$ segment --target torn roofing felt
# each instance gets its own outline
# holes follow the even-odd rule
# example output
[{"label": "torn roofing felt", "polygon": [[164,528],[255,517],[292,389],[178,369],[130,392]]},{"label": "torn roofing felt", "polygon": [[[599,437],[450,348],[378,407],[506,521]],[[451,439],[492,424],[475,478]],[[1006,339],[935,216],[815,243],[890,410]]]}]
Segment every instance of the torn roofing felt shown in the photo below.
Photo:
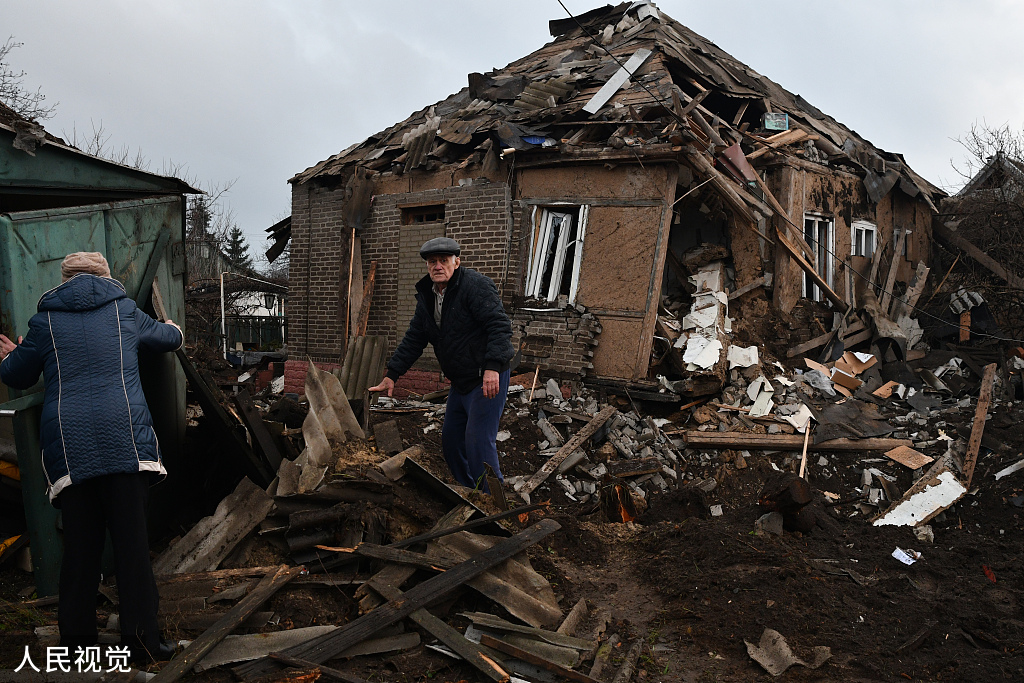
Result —
[{"label": "torn roofing felt", "polygon": [[[790,129],[803,130],[829,164],[842,166],[864,177],[873,194],[896,187],[914,197],[919,193],[934,210],[934,201],[945,193],[916,174],[898,154],[885,152],[807,102],[738,61],[710,42],[645,2],[597,8],[582,15],[549,22],[554,41],[503,68],[484,74],[469,74],[468,87],[294,176],[290,182],[298,184],[343,175],[350,166],[363,165],[371,169],[403,172],[422,167],[430,170],[444,164],[482,163],[495,144],[541,158],[587,148],[600,149],[608,145],[609,132],[629,125],[626,144],[643,145],[705,137],[710,127],[728,144],[764,142],[746,132],[746,128],[759,128],[764,112],[788,115]],[[641,49],[653,52],[593,115],[583,110],[603,86]],[[711,125],[698,131],[672,129],[681,118],[669,110],[674,101]]]}]

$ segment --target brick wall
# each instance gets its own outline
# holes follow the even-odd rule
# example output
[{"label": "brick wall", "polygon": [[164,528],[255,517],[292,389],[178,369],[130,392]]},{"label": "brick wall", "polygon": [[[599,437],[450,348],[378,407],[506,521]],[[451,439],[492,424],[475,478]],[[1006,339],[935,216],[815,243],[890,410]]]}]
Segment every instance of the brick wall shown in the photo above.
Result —
[{"label": "brick wall", "polygon": [[[419,247],[430,237],[445,235],[458,241],[462,247],[462,265],[477,270],[494,279],[503,295],[511,293],[515,284],[505,278],[507,248],[511,223],[509,190],[507,185],[494,183],[376,196],[372,212],[362,238],[363,267],[365,272],[372,260],[378,260],[377,278],[367,333],[388,336],[389,349],[394,349],[407,327],[414,308],[414,283],[427,273],[424,265],[418,254]],[[418,204],[445,204],[444,226],[430,224],[402,226],[401,206]]]},{"label": "brick wall", "polygon": [[593,314],[569,306],[561,310],[547,311],[518,310],[513,321],[513,345],[519,348],[522,342],[522,367],[530,369],[538,366],[549,373],[565,378],[583,378],[592,367],[593,348],[598,344],[597,338],[601,331],[600,323]]},{"label": "brick wall", "polygon": [[[308,368],[308,362],[305,360],[289,360],[285,362],[284,369],[285,384],[284,391],[286,393],[304,394],[304,386]],[[332,372],[341,366],[335,362],[313,362],[320,369],[328,372]]]},{"label": "brick wall", "polygon": [[[522,290],[520,264],[524,257],[520,225],[529,225],[529,212],[521,207],[513,221],[511,195],[507,184],[476,181],[472,184],[413,192],[376,195],[362,237],[362,272],[368,272],[371,260],[378,263],[367,334],[387,336],[390,355],[406,329],[414,308],[414,284],[427,272],[418,254],[419,246],[429,238],[445,234],[462,244],[462,264],[494,279],[508,311]],[[292,236],[289,303],[289,357],[303,367],[307,355],[319,364],[337,363],[343,345],[349,239],[340,219],[344,188],[331,189],[307,183],[293,187]],[[544,369],[565,377],[583,377],[592,366],[590,362],[600,327],[597,318],[570,307],[554,312],[514,311],[513,343],[517,348],[524,339],[524,366],[532,367],[539,363]],[[444,223],[402,225],[402,206],[445,204]],[[398,386],[415,393],[425,393],[444,385],[427,388],[425,376],[407,380]],[[437,365],[428,349],[416,368],[437,373]],[[295,387],[295,380],[286,379],[286,386]]]},{"label": "brick wall", "polygon": [[344,187],[333,189],[310,183],[292,186],[292,233],[289,269],[288,346],[289,358],[299,360],[308,357],[317,362],[338,363],[344,345],[346,304],[350,245],[349,231],[344,228],[341,211]]},{"label": "brick wall", "polygon": [[[422,395],[445,388],[450,385],[437,371],[415,370],[410,370],[398,381],[393,395],[397,398],[406,398],[411,394]],[[303,394],[308,365],[307,361],[290,360],[285,362],[284,372],[285,376],[285,393]],[[336,363],[315,363],[320,370],[333,371],[340,366]]]},{"label": "brick wall", "polygon": [[[515,285],[504,277],[507,265],[518,269],[518,258],[507,259],[511,217],[508,185],[477,181],[469,185],[422,191],[376,196],[362,238],[363,273],[368,272],[370,261],[377,260],[378,266],[367,334],[387,336],[389,351],[393,351],[407,326],[414,307],[414,283],[427,272],[417,250],[426,239],[443,234],[458,240],[463,248],[462,263],[493,278],[507,300]],[[289,358],[299,360],[308,356],[317,362],[338,362],[343,344],[349,237],[342,224],[341,211],[345,188],[332,189],[308,183],[293,187],[289,307]],[[402,226],[402,205],[445,204],[445,223]],[[422,366],[437,368],[428,353]]]}]

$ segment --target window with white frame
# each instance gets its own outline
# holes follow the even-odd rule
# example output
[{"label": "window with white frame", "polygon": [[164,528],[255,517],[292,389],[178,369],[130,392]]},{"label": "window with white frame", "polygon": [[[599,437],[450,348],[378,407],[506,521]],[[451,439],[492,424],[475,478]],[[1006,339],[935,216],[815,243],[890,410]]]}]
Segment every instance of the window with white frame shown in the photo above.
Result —
[{"label": "window with white frame", "polygon": [[877,243],[877,228],[875,224],[865,221],[854,221],[851,226],[851,255],[871,258],[875,250]]},{"label": "window with white frame", "polygon": [[[833,283],[834,223],[833,218],[814,214],[804,214],[804,239],[816,255],[816,270],[827,285],[832,288]],[[811,276],[805,273],[803,285],[803,296],[820,302],[825,299],[823,292],[815,283]]]},{"label": "window with white frame", "polygon": [[550,302],[556,301],[560,295],[565,295],[570,303],[574,303],[578,287],[583,242],[589,210],[589,206],[558,205],[546,207],[534,207],[525,296]]}]

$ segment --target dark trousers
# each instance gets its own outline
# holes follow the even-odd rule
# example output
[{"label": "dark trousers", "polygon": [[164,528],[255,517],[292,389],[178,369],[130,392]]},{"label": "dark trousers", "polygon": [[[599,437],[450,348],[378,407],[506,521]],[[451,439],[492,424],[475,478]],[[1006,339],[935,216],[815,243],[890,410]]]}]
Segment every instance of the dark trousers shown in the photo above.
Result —
[{"label": "dark trousers", "polygon": [[485,464],[490,465],[499,479],[503,479],[500,469],[496,445],[496,437],[508,390],[510,373],[507,369],[499,375],[499,393],[492,399],[484,398],[482,385],[467,394],[461,394],[453,388],[449,391],[442,433],[442,445],[445,459],[456,481],[464,486],[474,488],[479,482],[481,490],[488,491],[486,481],[482,478],[485,473]]},{"label": "dark trousers", "polygon": [[150,561],[146,516],[149,478],[143,473],[105,475],[68,486],[59,494],[64,530],[64,548],[60,579],[58,620],[62,646],[73,647],[97,644],[96,597],[101,574],[101,559],[108,528],[113,544],[118,588],[121,643],[130,647],[134,656],[144,656],[145,652],[156,652],[161,640],[157,621],[158,595]]}]

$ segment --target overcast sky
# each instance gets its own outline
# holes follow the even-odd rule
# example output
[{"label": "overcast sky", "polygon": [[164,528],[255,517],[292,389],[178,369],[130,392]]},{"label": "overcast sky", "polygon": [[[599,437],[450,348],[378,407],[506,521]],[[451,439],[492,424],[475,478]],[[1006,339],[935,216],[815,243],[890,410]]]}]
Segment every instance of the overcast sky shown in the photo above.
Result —
[{"label": "overcast sky", "polygon": [[[468,73],[502,66],[548,43],[547,20],[566,16],[556,0],[464,0],[352,2],[337,0],[0,0],[0,40],[11,34],[24,45],[10,55],[11,65],[28,73],[24,82],[59,103],[56,116],[43,125],[64,138],[102,124],[113,146],[140,149],[157,172],[166,161],[186,165],[188,178],[205,185],[236,181],[226,200],[257,251],[264,247],[264,229],[291,211],[288,177],[465,86]],[[955,139],[977,123],[1024,127],[1024,3],[1014,0],[723,1],[664,0],[657,4],[663,11],[886,150],[903,153],[909,164],[931,182],[947,188],[961,182],[949,162],[965,156]],[[578,14],[598,6],[599,2],[564,0]]]}]

